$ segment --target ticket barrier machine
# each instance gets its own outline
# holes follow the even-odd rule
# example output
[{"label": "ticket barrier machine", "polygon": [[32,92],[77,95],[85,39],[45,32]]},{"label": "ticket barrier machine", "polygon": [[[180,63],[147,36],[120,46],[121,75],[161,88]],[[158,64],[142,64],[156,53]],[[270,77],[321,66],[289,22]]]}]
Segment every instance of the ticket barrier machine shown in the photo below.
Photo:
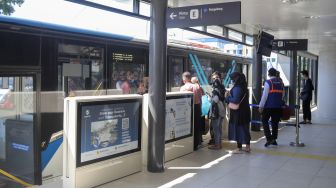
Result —
[{"label": "ticket barrier machine", "polygon": [[[63,151],[63,187],[92,187],[103,184],[128,175],[141,171],[147,163],[148,121],[148,94],[143,96],[137,95],[120,95],[92,97],[74,97],[66,98],[64,102],[64,128]],[[193,94],[189,92],[167,93],[166,107],[165,162],[193,152]]]},{"label": "ticket barrier machine", "polygon": [[86,97],[74,97],[66,98],[64,102],[64,126],[63,161],[63,187],[70,188],[94,187],[134,173],[141,171],[142,167],[141,162],[141,125],[142,95],[112,95],[110,96]]},{"label": "ticket barrier machine", "polygon": [[[189,92],[168,92],[166,95],[166,116],[165,125],[166,123],[165,132],[165,161],[169,161],[188,154],[193,152],[193,93]],[[148,130],[148,94],[143,95],[143,111],[142,134],[142,146],[143,150],[142,154],[143,164],[145,167],[147,164]]]}]

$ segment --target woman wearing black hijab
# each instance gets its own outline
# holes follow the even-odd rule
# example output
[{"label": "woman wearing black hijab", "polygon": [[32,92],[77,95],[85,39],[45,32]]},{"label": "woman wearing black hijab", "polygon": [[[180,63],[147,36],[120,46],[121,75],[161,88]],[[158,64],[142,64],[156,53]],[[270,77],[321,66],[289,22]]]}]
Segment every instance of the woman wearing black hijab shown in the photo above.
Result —
[{"label": "woman wearing black hijab", "polygon": [[250,142],[251,138],[249,128],[251,118],[251,114],[249,104],[249,94],[247,86],[246,78],[244,74],[235,72],[229,75],[234,84],[233,88],[225,94],[226,98],[226,102],[231,106],[230,103],[233,103],[233,105],[239,105],[239,109],[234,109],[230,108],[229,131],[229,140],[233,140],[237,142],[237,148],[233,153],[243,153],[242,144],[246,144],[245,152],[251,152],[250,146]]}]

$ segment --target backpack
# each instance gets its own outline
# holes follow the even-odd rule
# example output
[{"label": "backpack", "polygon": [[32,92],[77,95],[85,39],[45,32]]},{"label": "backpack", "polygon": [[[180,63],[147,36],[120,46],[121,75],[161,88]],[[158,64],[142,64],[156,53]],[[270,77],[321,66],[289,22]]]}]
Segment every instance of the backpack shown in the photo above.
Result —
[{"label": "backpack", "polygon": [[221,87],[217,88],[214,89],[213,93],[214,95],[218,95],[220,101],[224,102],[225,100],[225,94],[226,90],[224,86],[222,84]]},{"label": "backpack", "polygon": [[226,101],[225,100],[225,94],[226,90],[224,86],[225,85],[221,85],[220,91],[219,95],[220,93],[219,97],[222,102]]}]

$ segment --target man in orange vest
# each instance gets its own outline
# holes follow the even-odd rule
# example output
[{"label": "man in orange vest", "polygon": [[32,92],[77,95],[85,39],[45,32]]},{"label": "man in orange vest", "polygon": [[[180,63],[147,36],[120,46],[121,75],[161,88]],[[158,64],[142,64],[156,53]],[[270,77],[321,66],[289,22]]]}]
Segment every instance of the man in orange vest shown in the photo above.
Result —
[{"label": "man in orange vest", "polygon": [[[278,145],[276,141],[278,134],[278,125],[280,121],[281,115],[282,117],[283,95],[284,89],[282,81],[277,77],[277,70],[273,68],[272,68],[268,70],[268,74],[270,78],[270,79],[265,82],[263,94],[261,100],[259,104],[259,111],[262,115],[262,121],[263,125],[264,133],[266,137],[267,141],[265,144],[265,148],[272,144],[273,145]],[[272,133],[270,132],[269,125],[269,121],[271,117]]]}]

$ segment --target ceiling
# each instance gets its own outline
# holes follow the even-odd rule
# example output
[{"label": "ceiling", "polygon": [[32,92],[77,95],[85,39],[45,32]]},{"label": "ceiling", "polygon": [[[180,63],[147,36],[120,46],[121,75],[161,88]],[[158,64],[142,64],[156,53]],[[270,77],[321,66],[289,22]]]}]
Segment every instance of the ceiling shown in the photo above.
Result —
[{"label": "ceiling", "polygon": [[[336,0],[241,0],[242,4],[242,24],[228,25],[226,26],[248,34],[257,34],[261,29],[274,35],[278,39],[308,39],[308,51],[318,55],[321,50],[325,48],[336,48]],[[194,5],[218,3],[230,2],[236,0],[169,0],[169,4],[177,7]]]}]

